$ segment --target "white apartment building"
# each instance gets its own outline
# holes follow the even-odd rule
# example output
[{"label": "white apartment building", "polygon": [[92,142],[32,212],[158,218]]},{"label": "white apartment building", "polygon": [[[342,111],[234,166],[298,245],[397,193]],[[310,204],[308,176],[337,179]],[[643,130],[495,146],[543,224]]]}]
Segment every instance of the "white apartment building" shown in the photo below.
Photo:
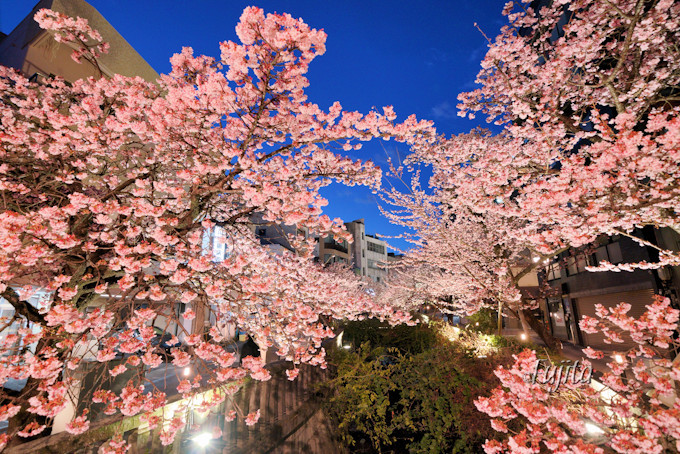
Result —
[{"label": "white apartment building", "polygon": [[345,223],[346,228],[352,235],[354,240],[351,248],[352,264],[356,273],[362,276],[366,276],[377,282],[384,282],[387,276],[387,270],[385,266],[388,262],[387,243],[373,235],[366,234],[364,218]]}]

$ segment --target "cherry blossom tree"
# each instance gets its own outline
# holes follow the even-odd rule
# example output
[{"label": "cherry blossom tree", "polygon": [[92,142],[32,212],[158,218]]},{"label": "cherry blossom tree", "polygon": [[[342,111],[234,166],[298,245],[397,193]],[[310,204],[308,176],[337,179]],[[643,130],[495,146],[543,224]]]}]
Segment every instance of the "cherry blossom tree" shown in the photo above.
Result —
[{"label": "cherry blossom tree", "polygon": [[[562,370],[563,375],[557,377],[555,368],[542,368],[534,351],[527,350],[515,357],[516,362],[510,369],[500,368],[495,371],[502,384],[488,397],[480,397],[475,403],[479,410],[492,417],[492,425],[498,432],[507,434],[507,440],[488,440],[485,446],[486,453],[537,453],[546,451],[565,453],[667,453],[680,451],[680,400],[674,382],[680,380],[680,366],[666,357],[668,346],[679,344],[672,334],[677,328],[680,311],[671,308],[668,298],[658,298],[638,320],[627,315],[631,305],[622,304],[614,308],[597,307],[598,318],[583,317],[581,328],[588,332],[604,332],[607,342],[616,345],[630,339],[636,346],[628,350],[612,353],[608,371],[595,381],[582,380],[582,372],[575,381],[578,370]],[[605,353],[588,347],[584,352],[592,359],[602,359]],[[520,431],[509,429],[521,419]]]},{"label": "cherry blossom tree", "polygon": [[[499,135],[480,129],[448,139],[442,138],[427,150],[416,150],[410,162],[431,164],[434,174],[430,181],[444,206],[500,219],[493,224],[502,238],[511,238],[548,258],[564,247],[577,247],[589,244],[602,235],[626,234],[642,244],[660,249],[657,263],[600,264],[598,269],[617,271],[680,265],[679,254],[637,238],[634,230],[643,226],[672,229],[679,234],[680,195],[678,191],[680,54],[676,43],[680,37],[680,4],[674,1],[654,0],[561,1],[509,2],[504,10],[510,23],[490,45],[477,80],[481,88],[459,96],[461,113],[472,117],[479,113],[503,129]],[[526,351],[512,368],[496,371],[503,384],[490,398],[479,399],[478,408],[493,417],[496,430],[509,435],[505,441],[488,441],[487,453],[590,452],[678,452],[678,397],[672,381],[679,380],[677,364],[667,359],[679,316],[667,299],[658,299],[638,321],[625,315],[630,306],[597,309],[601,322],[586,318],[581,323],[583,331],[601,330],[610,343],[616,344],[627,338],[639,345],[633,350],[618,353],[601,380],[601,386],[564,386],[562,393],[552,393],[527,378],[538,362],[535,353]],[[586,427],[599,426],[600,439],[589,438]],[[587,356],[602,357],[602,352],[585,349]],[[525,428],[515,430],[520,419]]]},{"label": "cherry blossom tree", "polygon": [[[236,367],[234,353],[224,348],[224,325],[237,322],[263,345],[274,346],[281,357],[296,363],[325,364],[320,341],[333,335],[324,320],[372,315],[398,323],[409,319],[407,314],[374,302],[355,278],[346,275],[331,277],[311,262],[312,242],[301,236],[289,239],[297,246],[297,254],[272,255],[260,246],[248,227],[249,216],[258,211],[266,222],[294,225],[310,233],[348,237],[341,222],[321,214],[325,202],[318,190],[332,182],[378,186],[381,172],[370,162],[354,161],[337,154],[332,148],[357,149],[370,138],[396,139],[416,148],[432,134],[431,125],[411,117],[399,124],[391,107],[369,113],[345,112],[337,101],[327,112],[307,100],[305,74],[312,59],[324,53],[326,34],[286,14],[265,14],[259,8],[246,7],[236,28],[241,43],[222,42],[220,59],[194,55],[190,47],[171,57],[172,71],[153,84],[132,77],[91,78],[70,84],[57,77],[38,84],[9,68],[0,67],[0,293],[15,309],[14,315],[2,321],[2,330],[11,325],[20,327],[2,343],[0,383],[26,383],[20,391],[0,390],[0,420],[9,420],[9,431],[0,438],[1,445],[48,433],[52,419],[64,409],[86,363],[109,364],[94,385],[93,401],[105,404],[105,414],[128,416],[143,413],[152,425],[159,423],[150,413],[166,404],[166,394],[147,381],[144,373],[161,365],[163,359],[151,324],[160,318],[179,327],[187,349],[173,348],[169,358],[178,369],[190,365],[199,373],[192,381],[181,380],[177,391],[188,397],[197,390],[250,377],[261,380],[269,378],[260,361],[246,361]],[[74,60],[97,66],[97,56],[108,49],[100,35],[83,20],[41,9],[35,20],[58,40],[75,47]],[[223,231],[227,260],[217,261],[203,245],[206,232],[218,227]],[[75,415],[66,429],[74,435],[86,431],[90,423],[87,407]],[[168,445],[184,422],[177,417],[163,427],[162,442]],[[211,327],[195,322],[195,330],[185,330],[182,319],[204,321],[210,312],[215,320]],[[111,384],[120,373],[130,377],[121,393],[111,392]],[[36,306],[28,301],[37,290],[48,291],[49,297]],[[118,438],[107,445],[110,450],[126,449]],[[179,302],[186,306],[184,313],[176,314]],[[259,415],[251,414],[246,421],[253,424]]]},{"label": "cherry blossom tree", "polygon": [[[512,227],[506,234],[528,241],[546,253],[565,245],[580,246],[591,242],[602,234],[632,235],[633,229],[647,225],[679,231],[678,214],[680,195],[678,191],[679,125],[680,55],[676,43],[680,37],[680,4],[671,0],[604,1],[578,0],[541,2],[509,2],[504,11],[510,22],[490,44],[477,79],[482,88],[459,95],[461,114],[472,117],[479,113],[504,129],[497,136],[481,129],[445,140],[425,152],[417,152],[414,159],[433,164],[435,186],[454,192],[457,201],[477,212],[493,212],[512,219],[525,221],[523,228]],[[657,266],[680,264],[677,252],[660,251]],[[623,270],[650,264],[625,264]]]},{"label": "cherry blossom tree", "polygon": [[[472,118],[479,112],[504,129],[497,135],[481,128],[448,139],[441,137],[429,147],[416,150],[406,161],[412,165],[431,165],[433,174],[429,181],[438,205],[453,213],[411,212],[398,223],[422,222],[414,229],[427,238],[422,245],[441,244],[420,252],[421,262],[447,261],[440,250],[453,257],[466,246],[460,238],[476,236],[463,226],[456,231],[435,230],[457,227],[450,217],[481,218],[481,233],[493,244],[513,243],[514,255],[523,251],[541,259],[530,268],[538,267],[569,247],[583,247],[602,235],[622,234],[659,251],[657,263],[601,263],[597,270],[624,270],[680,265],[679,253],[663,249],[635,235],[634,229],[647,225],[679,231],[677,214],[680,201],[678,190],[678,89],[680,78],[680,58],[677,47],[679,6],[674,1],[600,2],[585,1],[509,2],[504,11],[510,22],[490,45],[477,80],[482,88],[460,95],[461,114]],[[490,259],[487,270],[475,270],[474,275],[483,276],[490,270],[505,270]],[[505,271],[496,274],[499,284],[508,278]],[[469,303],[487,296],[481,294],[467,297]],[[401,200],[396,205],[412,205],[413,200]],[[462,261],[464,269],[475,263]],[[463,285],[464,280],[449,286]]]},{"label": "cherry blossom tree", "polygon": [[[538,298],[545,295],[534,282],[527,283],[544,264],[544,260],[557,254],[559,250],[545,256],[512,237],[505,235],[505,231],[514,227],[507,225],[508,220],[493,213],[476,214],[467,208],[453,205],[451,195],[436,188],[426,192],[420,185],[420,173],[416,171],[412,176],[408,191],[402,192],[395,187],[380,192],[385,205],[381,211],[392,222],[410,230],[403,237],[415,246],[407,252],[395,271],[399,278],[391,281],[392,289],[386,293],[396,303],[434,303],[440,311],[473,314],[484,308],[498,311],[499,336],[504,315],[520,321],[525,331],[534,330],[550,348],[560,350],[560,344],[534,315]],[[392,167],[392,176],[403,183],[404,169]],[[524,224],[515,222],[517,229]]]}]

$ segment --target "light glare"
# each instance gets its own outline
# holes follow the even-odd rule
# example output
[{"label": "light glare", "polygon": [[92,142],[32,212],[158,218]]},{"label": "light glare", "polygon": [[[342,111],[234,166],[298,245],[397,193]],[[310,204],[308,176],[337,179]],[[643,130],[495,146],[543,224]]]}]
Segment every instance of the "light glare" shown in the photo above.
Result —
[{"label": "light glare", "polygon": [[586,430],[589,434],[595,435],[599,435],[604,434],[604,430],[603,430],[598,426],[597,425],[590,422],[586,422],[585,424]]},{"label": "light glare", "polygon": [[210,433],[204,432],[194,437],[193,440],[196,443],[200,446],[204,447],[208,445],[212,439],[212,435]]}]

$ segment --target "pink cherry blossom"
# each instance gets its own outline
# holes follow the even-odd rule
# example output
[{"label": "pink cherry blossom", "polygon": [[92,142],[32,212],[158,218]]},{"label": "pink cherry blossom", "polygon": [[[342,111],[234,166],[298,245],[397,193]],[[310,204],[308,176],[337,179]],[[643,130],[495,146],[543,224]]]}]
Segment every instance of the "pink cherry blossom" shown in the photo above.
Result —
[{"label": "pink cherry blossom", "polygon": [[245,421],[247,426],[251,426],[256,424],[260,417],[260,410],[258,409],[257,411],[249,413],[246,417]]},{"label": "pink cherry blossom", "polygon": [[[327,111],[307,99],[307,73],[314,58],[324,53],[326,34],[286,14],[267,14],[256,6],[245,9],[236,30],[240,42],[222,42],[218,58],[196,55],[190,47],[171,57],[171,71],[152,83],[121,75],[68,82],[57,76],[43,84],[31,81],[13,69],[0,67],[0,192],[0,293],[13,307],[24,329],[4,338],[0,358],[0,380],[32,380],[36,385],[25,388],[16,399],[0,416],[26,421],[22,427],[13,427],[8,437],[35,435],[44,430],[41,417],[52,417],[65,405],[65,376],[77,375],[92,359],[112,365],[93,384],[93,402],[105,404],[104,414],[119,417],[154,411],[167,403],[165,394],[144,388],[145,374],[163,366],[162,348],[155,343],[155,329],[176,329],[187,351],[171,351],[173,366],[193,368],[192,385],[181,390],[192,395],[203,382],[242,381],[247,375],[263,381],[271,375],[261,364],[233,368],[235,356],[220,345],[228,326],[237,325],[263,344],[280,352],[284,360],[326,367],[322,341],[335,335],[327,325],[330,320],[374,316],[397,323],[409,320],[408,313],[373,300],[362,281],[349,270],[326,270],[313,261],[314,236],[349,237],[340,219],[331,219],[322,212],[327,202],[319,192],[333,182],[379,188],[381,172],[373,163],[339,155],[330,150],[338,142],[358,151],[361,143],[374,138],[392,139],[417,148],[434,138],[432,123],[409,117],[399,123],[391,106],[364,114],[346,111],[336,102]],[[34,19],[56,39],[73,49],[73,59],[99,68],[98,58],[109,47],[83,18],[71,18],[50,10],[39,10]],[[274,256],[245,225],[256,212],[268,224],[294,225],[308,235],[288,238],[297,250]],[[183,416],[176,414],[162,424],[161,442],[167,446],[184,424]],[[219,227],[227,257],[222,263],[203,243]],[[131,370],[138,371],[119,393],[108,393],[112,380]],[[129,447],[119,438],[102,446],[102,452],[124,452]],[[71,421],[70,430],[79,433],[89,428],[84,414]],[[36,307],[25,300],[40,289],[50,295]],[[179,304],[191,305],[182,315]]]}]

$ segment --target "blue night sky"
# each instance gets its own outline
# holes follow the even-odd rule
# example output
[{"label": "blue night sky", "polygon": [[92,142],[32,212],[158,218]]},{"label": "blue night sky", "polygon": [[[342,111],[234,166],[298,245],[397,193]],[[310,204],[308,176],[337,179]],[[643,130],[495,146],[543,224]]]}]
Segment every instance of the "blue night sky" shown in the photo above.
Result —
[{"label": "blue night sky", "polygon": [[[325,30],[328,35],[326,53],[312,62],[309,73],[310,85],[307,92],[310,100],[327,109],[336,99],[347,110],[366,112],[373,106],[393,105],[400,121],[410,114],[434,121],[438,131],[447,135],[465,132],[480,124],[480,120],[471,121],[457,117],[457,94],[474,88],[474,80],[487,47],[486,40],[474,26],[475,21],[488,36],[495,37],[504,22],[501,14],[504,0],[446,0],[422,2],[398,1],[297,1],[289,0],[244,2],[239,0],[213,1],[88,0],[160,74],[170,71],[169,57],[185,46],[193,47],[196,53],[219,56],[218,42],[226,40],[237,40],[234,29],[244,7],[254,4],[269,12],[286,12],[301,18],[312,27]],[[321,193],[330,200],[325,212],[332,217],[339,217],[346,221],[365,217],[367,232],[394,235],[401,233],[401,229],[388,223],[378,211],[376,198],[368,189],[334,184]],[[8,34],[30,11],[36,2],[29,0],[0,1],[0,30]],[[393,142],[373,141],[349,156],[364,159],[371,159],[383,167],[387,153],[405,155],[407,148]],[[394,240],[395,245],[405,247],[403,242]]]}]

